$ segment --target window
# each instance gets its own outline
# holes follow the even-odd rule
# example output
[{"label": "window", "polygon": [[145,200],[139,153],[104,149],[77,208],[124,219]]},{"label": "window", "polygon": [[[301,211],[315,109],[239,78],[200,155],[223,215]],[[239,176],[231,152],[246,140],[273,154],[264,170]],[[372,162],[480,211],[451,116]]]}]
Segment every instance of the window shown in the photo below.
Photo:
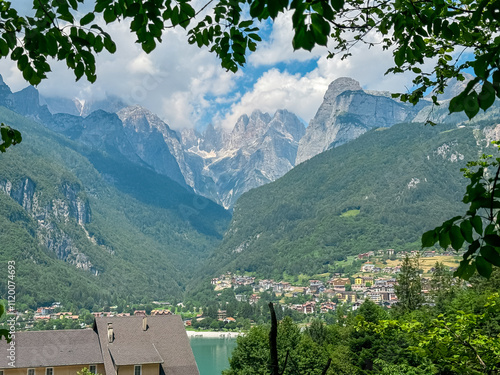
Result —
[{"label": "window", "polygon": [[135,365],[134,370],[134,375],[141,375],[142,373],[142,366],[140,365]]},{"label": "window", "polygon": [[4,375],[4,371],[2,370],[0,370],[0,375]]},{"label": "window", "polygon": [[49,367],[47,369],[46,367],[45,375],[53,375],[53,368]]},{"label": "window", "polygon": [[95,365],[89,365],[89,369],[90,373],[97,374],[97,366]]},{"label": "window", "polygon": [[27,371],[27,375],[35,375],[35,369],[28,369]]}]

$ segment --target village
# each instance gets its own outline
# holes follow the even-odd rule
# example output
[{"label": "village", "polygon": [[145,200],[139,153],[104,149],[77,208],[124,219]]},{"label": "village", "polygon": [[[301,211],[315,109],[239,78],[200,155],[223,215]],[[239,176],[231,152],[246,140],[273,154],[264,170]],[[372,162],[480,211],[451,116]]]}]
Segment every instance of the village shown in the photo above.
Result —
[{"label": "village", "polygon": [[[337,273],[317,275],[317,277],[296,283],[269,279],[258,279],[254,276],[237,274],[229,272],[211,279],[215,299],[219,297],[227,288],[234,294],[235,302],[252,306],[257,306],[263,294],[272,294],[282,307],[300,314],[316,314],[333,313],[341,305],[352,311],[357,310],[366,299],[390,309],[398,300],[395,291],[401,260],[407,256],[411,258],[418,256],[421,266],[422,293],[428,294],[430,289],[429,282],[436,262],[441,262],[447,266],[450,271],[454,271],[459,258],[456,253],[450,251],[442,252],[430,251],[420,252],[416,251],[395,253],[393,249],[366,252],[353,257],[353,261],[362,262],[357,273],[349,274]],[[206,320],[212,322],[211,328],[216,329],[215,320],[220,328],[229,328],[238,321],[221,305],[211,319],[205,319],[209,317],[208,308],[201,306],[197,308],[189,304],[154,301],[146,305],[127,305],[125,310],[119,311],[115,305],[98,311],[80,310],[78,314],[65,310],[61,303],[55,302],[48,306],[39,307],[35,310],[11,311],[8,315],[15,315],[19,328],[24,330],[53,329],[77,329],[91,326],[95,318],[107,317],[172,315],[177,314],[182,316],[185,325],[190,330],[193,326],[193,322]]]},{"label": "village", "polygon": [[[402,267],[398,264],[407,256],[411,258],[418,256],[423,264],[431,265],[445,257],[449,259],[446,263],[458,263],[456,253],[449,251],[439,253],[435,251],[415,251],[395,253],[394,249],[388,249],[359,254],[355,259],[367,261],[361,267],[358,273],[351,275],[335,273],[330,276],[324,275],[323,280],[315,279],[309,279],[307,285],[293,285],[289,282],[263,279],[258,280],[254,277],[227,273],[211,280],[211,284],[215,287],[215,291],[220,291],[228,288],[253,287],[253,293],[249,296],[242,294],[235,294],[237,301],[246,301],[253,305],[259,301],[261,292],[270,292],[282,297],[282,302],[301,295],[309,297],[305,303],[291,303],[285,304],[288,308],[304,314],[322,313],[333,312],[339,304],[347,304],[354,312],[367,299],[388,308],[398,302],[394,287],[397,283],[396,277]],[[430,288],[429,281],[434,267],[424,267],[421,279],[424,294],[428,294]],[[378,265],[383,258],[394,258],[394,265],[382,267]],[[450,271],[456,270],[456,266],[449,266]]]}]

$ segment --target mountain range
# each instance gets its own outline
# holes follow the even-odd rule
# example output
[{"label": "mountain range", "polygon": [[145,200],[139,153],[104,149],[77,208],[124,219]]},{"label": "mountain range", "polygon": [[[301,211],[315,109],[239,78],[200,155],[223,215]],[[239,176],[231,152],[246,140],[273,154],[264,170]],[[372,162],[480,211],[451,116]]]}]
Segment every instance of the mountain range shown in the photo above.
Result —
[{"label": "mountain range", "polygon": [[[187,130],[176,132],[155,114],[140,106],[127,106],[116,98],[92,103],[56,98],[42,98],[33,86],[15,93],[0,79],[0,120],[23,132],[24,141],[0,156],[1,241],[5,244],[2,260],[20,259],[20,286],[27,305],[51,301],[54,297],[46,290],[53,290],[61,299],[75,301],[91,308],[93,304],[117,303],[116,299],[149,300],[156,298],[180,298],[184,291],[205,277],[232,269],[277,278],[286,273],[313,273],[336,270],[336,262],[348,255],[386,247],[411,248],[417,246],[420,233],[459,211],[464,181],[457,169],[481,154],[497,129],[498,105],[479,115],[475,123],[465,123],[462,115],[447,116],[446,105],[436,107],[426,100],[414,107],[395,100],[386,92],[364,91],[354,79],[340,78],[330,84],[322,104],[308,127],[292,113],[282,109],[271,115],[258,110],[240,117],[232,130],[207,126],[203,131]],[[434,127],[421,125],[428,118],[445,124]],[[33,285],[29,275],[36,275],[43,281]]]},{"label": "mountain range", "polygon": [[[322,104],[306,129],[302,122],[292,113],[286,110],[279,110],[272,115],[255,110],[251,114],[241,116],[232,129],[216,128],[209,124],[202,132],[192,129],[187,129],[177,132],[153,113],[139,106],[127,106],[117,98],[88,103],[80,101],[57,98],[39,98],[33,87],[11,95],[21,97],[29,92],[29,96],[23,100],[27,105],[19,112],[40,120],[52,129],[80,142],[98,149],[113,149],[131,161],[139,165],[143,164],[223,206],[231,210],[240,195],[251,189],[271,182],[282,176],[298,164],[328,149],[346,143],[374,127],[387,126],[425,116],[424,109],[430,107],[430,101],[422,101],[417,107],[392,99],[388,92],[364,91],[358,82],[350,78],[339,78],[331,83],[326,93]],[[55,113],[48,118],[49,108]]]}]

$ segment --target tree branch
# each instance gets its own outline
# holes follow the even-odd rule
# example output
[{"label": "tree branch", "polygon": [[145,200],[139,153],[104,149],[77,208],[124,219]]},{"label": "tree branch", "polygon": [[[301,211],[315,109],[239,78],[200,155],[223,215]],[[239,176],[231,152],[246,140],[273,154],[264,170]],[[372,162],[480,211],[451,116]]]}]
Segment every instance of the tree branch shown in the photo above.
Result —
[{"label": "tree branch", "polygon": [[53,25],[54,27],[59,28],[58,24],[56,24],[55,20],[48,12],[45,8],[43,4],[42,5],[41,0],[38,0],[38,3],[40,7],[44,13],[49,19]]},{"label": "tree branch", "polygon": [[448,330],[454,337],[466,347],[473,351],[473,352],[480,363],[485,370],[487,369],[487,366],[479,355],[479,354],[475,348],[467,341],[461,338],[457,333],[452,331],[446,324],[444,324],[444,328]]},{"label": "tree branch", "polygon": [[327,363],[325,367],[322,372],[322,375],[326,375],[329,368],[331,364],[332,360],[333,359],[329,358]]},{"label": "tree branch", "polygon": [[493,214],[494,196],[495,191],[499,176],[500,172],[500,164],[499,167],[497,169],[493,185],[491,193],[490,216],[489,219],[491,221],[495,220],[494,219]]}]

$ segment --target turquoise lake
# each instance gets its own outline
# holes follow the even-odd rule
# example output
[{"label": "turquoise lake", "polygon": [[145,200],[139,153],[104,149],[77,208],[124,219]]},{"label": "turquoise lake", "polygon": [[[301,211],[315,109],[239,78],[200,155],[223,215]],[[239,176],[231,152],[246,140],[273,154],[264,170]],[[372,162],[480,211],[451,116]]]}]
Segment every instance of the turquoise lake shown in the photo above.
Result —
[{"label": "turquoise lake", "polygon": [[201,375],[220,375],[223,370],[229,367],[228,359],[231,355],[232,350],[236,347],[236,339],[204,338],[198,338],[194,337],[190,339],[190,343]]}]

